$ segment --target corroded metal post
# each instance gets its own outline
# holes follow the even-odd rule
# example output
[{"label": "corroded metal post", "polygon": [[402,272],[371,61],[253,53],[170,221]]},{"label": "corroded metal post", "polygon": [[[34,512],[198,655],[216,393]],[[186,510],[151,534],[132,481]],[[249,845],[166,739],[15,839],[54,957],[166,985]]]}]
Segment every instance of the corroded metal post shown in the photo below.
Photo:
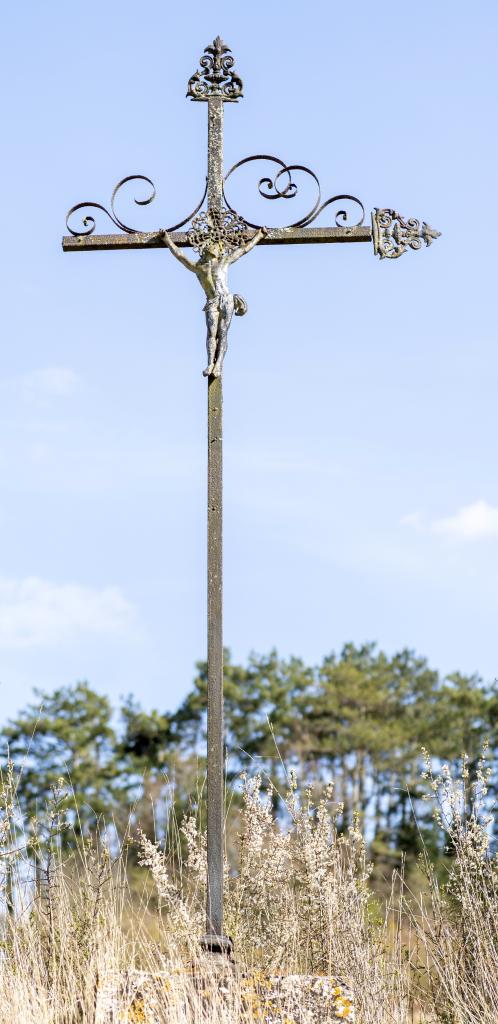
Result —
[{"label": "corroded metal post", "polygon": [[224,117],[223,96],[210,95],[208,99],[208,166],[207,189],[207,204],[209,210],[221,210],[223,206],[223,139]]},{"label": "corroded metal post", "polygon": [[[207,552],[207,657],[208,663],[207,758],[207,887],[206,936],[203,942],[207,949],[226,948],[229,943],[223,933],[224,802],[224,730],[223,707],[223,562],[222,558],[223,490],[222,444],[223,414],[222,376],[209,375],[208,380],[208,480]],[[222,96],[210,95],[208,101],[208,182],[207,189],[208,211],[220,211],[223,204],[223,128],[224,112]]]},{"label": "corroded metal post", "polygon": [[225,944],[223,938],[223,872],[224,850],[224,742],[223,697],[222,540],[222,377],[211,376],[208,381],[208,515],[207,560],[208,693],[207,750],[207,932],[205,942],[210,948],[214,945]]}]

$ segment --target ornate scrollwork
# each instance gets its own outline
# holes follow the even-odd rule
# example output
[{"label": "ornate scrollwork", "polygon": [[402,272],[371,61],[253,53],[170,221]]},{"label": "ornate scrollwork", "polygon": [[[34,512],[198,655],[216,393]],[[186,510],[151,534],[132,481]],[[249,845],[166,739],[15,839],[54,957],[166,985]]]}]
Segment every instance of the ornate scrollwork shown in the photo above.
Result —
[{"label": "ornate scrollwork", "polygon": [[424,221],[420,226],[420,220],[413,218],[405,219],[393,209],[376,209],[372,212],[372,225],[374,252],[381,258],[398,258],[409,248],[416,250],[421,248],[424,241],[427,247],[432,244],[433,240],[439,237],[441,233],[433,229]]},{"label": "ornate scrollwork", "polygon": [[188,233],[189,245],[201,255],[209,248],[214,247],[224,252],[230,252],[249,241],[252,232],[248,230],[249,226],[235,211],[224,209],[209,209],[193,218],[191,228]]},{"label": "ornate scrollwork", "polygon": [[[286,226],[290,228],[308,226],[329,206],[346,202],[354,204],[362,212],[358,220],[350,221],[347,208],[342,207],[336,210],[334,217],[336,226],[358,227],[362,225],[365,214],[364,206],[358,198],[348,194],[338,194],[322,202],[321,186],[318,178],[314,171],[303,165],[288,165],[283,160],[271,155],[255,155],[244,158],[232,166],[225,177],[225,183],[236,170],[245,165],[257,161],[266,161],[278,165],[279,169],[274,177],[264,176],[259,179],[258,190],[262,198],[271,200],[296,198],[299,191],[298,185],[293,179],[293,172],[300,172],[312,179],[317,190],[315,203],[312,207],[303,217]],[[247,221],[248,227],[258,228],[262,225]],[[225,201],[228,208],[232,210],[231,206],[225,194]]]},{"label": "ornate scrollwork", "polygon": [[218,35],[211,45],[206,47],[203,55],[200,59],[200,68],[190,79],[188,83],[187,96],[195,100],[206,100],[211,96],[220,96],[226,101],[237,101],[243,94],[243,83],[240,77],[232,70],[235,62],[230,49]]},{"label": "ornate scrollwork", "polygon": [[[156,189],[151,179],[143,175],[130,175],[120,180],[113,190],[109,209],[99,203],[91,201],[81,202],[71,207],[66,216],[66,225],[70,233],[74,236],[88,236],[94,233],[96,225],[95,217],[88,213],[83,216],[82,221],[83,228],[75,229],[69,223],[70,218],[79,210],[97,209],[103,212],[113,223],[117,227],[125,233],[134,234],[141,230],[131,227],[123,222],[117,215],[115,208],[115,202],[118,194],[123,186],[132,181],[144,181],[151,187],[151,193],[143,199],[134,198],[135,205],[146,206],[153,202],[156,197]],[[206,197],[207,183],[202,198],[194,210],[181,221],[166,230],[175,231],[191,221],[201,208]]]}]

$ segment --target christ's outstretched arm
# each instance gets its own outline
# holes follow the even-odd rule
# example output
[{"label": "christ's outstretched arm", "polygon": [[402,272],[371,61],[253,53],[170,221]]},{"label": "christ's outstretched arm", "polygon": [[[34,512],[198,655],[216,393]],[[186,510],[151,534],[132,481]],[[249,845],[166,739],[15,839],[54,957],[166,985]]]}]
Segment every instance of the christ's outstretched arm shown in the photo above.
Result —
[{"label": "christ's outstretched arm", "polygon": [[249,241],[242,246],[240,246],[233,251],[230,257],[230,263],[233,263],[247,253],[265,237],[268,232],[267,227],[260,227],[255,233]]},{"label": "christ's outstretched arm", "polygon": [[192,271],[195,272],[196,266],[195,262],[189,259],[173,241],[167,230],[161,230],[160,236],[170,251],[183,266]]}]

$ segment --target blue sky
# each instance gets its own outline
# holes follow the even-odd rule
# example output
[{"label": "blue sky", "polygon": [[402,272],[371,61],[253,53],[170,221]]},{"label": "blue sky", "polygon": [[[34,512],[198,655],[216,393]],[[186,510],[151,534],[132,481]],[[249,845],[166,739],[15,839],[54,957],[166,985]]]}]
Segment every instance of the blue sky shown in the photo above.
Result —
[{"label": "blue sky", "polygon": [[[219,32],[231,46],[246,87],[243,101],[226,109],[226,164],[260,151],[313,167],[326,193],[353,192],[369,210],[380,205],[426,220],[444,234],[430,249],[380,263],[369,245],[257,249],[233,268],[232,284],[249,302],[249,315],[233,324],[225,370],[225,639],[237,660],[271,648],[315,662],[347,641],[375,640],[389,652],[410,645],[443,671],[479,671],[489,681],[498,674],[496,634],[498,611],[497,341],[496,336],[496,79],[497,7],[491,2],[302,4],[150,3],[50,1],[12,4],[3,16],[2,91],[2,337],[0,368],[0,677],[3,719],[27,702],[34,685],[49,689],[84,678],[114,699],[131,691],[148,707],[173,708],[190,686],[195,661],[205,654],[205,409],[203,296],[196,281],[164,251],[62,255],[60,244],[67,207],[86,199],[107,203],[115,183],[126,174],[145,173],[155,181],[159,195],[152,207],[132,211],[137,228],[164,226],[187,214],[203,191],[207,109],[185,99],[186,84],[204,47]],[[233,196],[240,213],[282,224],[276,203],[255,205],[254,185],[246,178]],[[110,229],[103,216],[96,230]]]}]

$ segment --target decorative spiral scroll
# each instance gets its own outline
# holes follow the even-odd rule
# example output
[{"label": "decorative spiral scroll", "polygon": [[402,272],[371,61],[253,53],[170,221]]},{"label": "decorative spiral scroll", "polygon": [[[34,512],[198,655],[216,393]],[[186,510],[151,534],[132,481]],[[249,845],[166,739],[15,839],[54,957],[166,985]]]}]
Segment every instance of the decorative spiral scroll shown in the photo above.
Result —
[{"label": "decorative spiral scroll", "polygon": [[[314,171],[303,165],[288,165],[282,160],[274,156],[261,154],[244,158],[232,166],[225,177],[225,182],[238,169],[244,165],[257,161],[266,161],[276,164],[280,168],[273,178],[264,175],[258,182],[258,190],[262,198],[271,200],[280,199],[291,199],[297,196],[299,189],[297,184],[292,177],[292,172],[301,172],[312,178],[316,186],[317,192],[315,204],[302,218],[286,226],[290,228],[309,226],[328,206],[345,201],[352,202],[361,210],[361,217],[352,224],[346,209],[340,209],[335,212],[335,225],[340,226],[356,227],[362,225],[365,214],[364,206],[359,199],[351,195],[345,194],[336,195],[322,202],[320,181]],[[249,227],[258,228],[263,226],[246,221]],[[229,209],[233,210],[225,194],[225,201]]]},{"label": "decorative spiral scroll", "polygon": [[[118,217],[115,207],[115,202],[118,194],[122,187],[131,181],[144,181],[151,187],[151,193],[144,199],[133,198],[137,206],[146,206],[152,203],[156,197],[156,189],[151,179],[143,175],[129,175],[119,181],[112,193],[110,204],[110,210],[101,204],[90,201],[78,203],[69,210],[66,219],[66,225],[70,233],[74,236],[88,236],[93,234],[96,226],[95,216],[87,213],[82,217],[82,228],[76,230],[71,227],[69,221],[73,214],[80,210],[97,209],[103,212],[113,223],[116,227],[126,233],[133,234],[141,230],[127,225]],[[202,198],[194,210],[181,221],[167,229],[170,233],[185,225],[196,215],[203,205],[207,190],[207,182]]]}]

